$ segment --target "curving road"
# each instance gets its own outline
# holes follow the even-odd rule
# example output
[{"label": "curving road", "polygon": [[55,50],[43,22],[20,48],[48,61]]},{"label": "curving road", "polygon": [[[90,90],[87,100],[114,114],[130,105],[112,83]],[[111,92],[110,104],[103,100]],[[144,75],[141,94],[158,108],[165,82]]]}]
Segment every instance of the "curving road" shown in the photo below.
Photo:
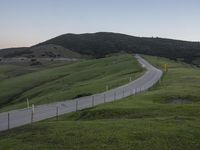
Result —
[{"label": "curving road", "polygon": [[111,90],[101,93],[90,96],[79,98],[73,100],[69,100],[61,102],[53,103],[51,104],[39,105],[34,108],[34,110],[31,108],[20,109],[8,112],[0,113],[0,131],[2,131],[13,128],[28,124],[49,118],[72,112],[83,109],[92,107],[96,105],[121,99],[140,92],[148,90],[151,87],[157,82],[159,81],[162,75],[162,71],[156,68],[149,63],[138,55],[133,56],[138,60],[138,61],[146,70],[145,74],[139,78],[127,84]]}]

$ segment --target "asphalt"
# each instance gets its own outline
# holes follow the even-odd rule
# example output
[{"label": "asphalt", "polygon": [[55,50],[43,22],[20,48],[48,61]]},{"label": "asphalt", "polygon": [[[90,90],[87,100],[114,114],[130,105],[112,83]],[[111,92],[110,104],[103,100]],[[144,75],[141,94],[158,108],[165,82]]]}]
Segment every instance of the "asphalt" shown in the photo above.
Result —
[{"label": "asphalt", "polygon": [[109,102],[116,101],[128,96],[137,94],[138,93],[148,90],[150,88],[159,81],[162,75],[163,74],[161,70],[157,69],[144,59],[138,55],[133,56],[138,60],[138,61],[146,70],[146,71],[142,76],[135,80],[127,84],[108,91],[101,93],[89,96],[79,98],[71,100],[67,100],[60,102],[42,105],[34,106],[34,112],[32,108],[19,109],[7,112],[1,113],[0,114],[0,131],[4,131],[9,129],[14,128],[35,122],[54,117],[64,114],[77,111],[80,110],[93,107],[97,105]]}]

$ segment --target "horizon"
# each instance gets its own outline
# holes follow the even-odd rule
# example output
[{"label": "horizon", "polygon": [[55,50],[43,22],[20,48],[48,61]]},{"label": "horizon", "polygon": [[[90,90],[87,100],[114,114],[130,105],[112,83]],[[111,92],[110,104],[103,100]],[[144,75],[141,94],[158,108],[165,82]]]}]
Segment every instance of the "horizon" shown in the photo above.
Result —
[{"label": "horizon", "polygon": [[140,38],[158,38],[163,39],[174,40],[187,42],[191,42],[200,43],[200,41],[190,41],[179,39],[177,39],[162,37],[155,36],[153,37],[154,36],[150,37],[138,36],[132,35],[121,33],[114,32],[104,31],[100,31],[98,32],[94,32],[80,33],[67,33],[58,35],[54,37],[52,37],[46,40],[42,41],[39,42],[34,44],[35,45],[26,46],[14,47],[10,47],[0,48],[0,50],[12,48],[24,48],[28,47],[28,48],[44,42],[49,40],[63,35],[72,34],[78,35],[85,34],[89,34],[104,33],[108,33],[121,34],[135,37]]},{"label": "horizon", "polygon": [[139,37],[156,37],[185,41],[196,42],[200,42],[200,31],[198,28],[200,25],[200,21],[195,18],[198,18],[200,2],[197,0],[177,0],[175,1],[171,0],[167,1],[161,0],[153,0],[150,2],[146,0],[118,0],[117,2],[113,0],[108,1],[104,0],[100,1],[94,0],[85,0],[84,2],[79,0],[74,1],[70,0],[64,0],[57,2],[53,0],[43,0],[41,1],[37,0],[33,1],[21,0],[10,0],[1,2],[0,9],[0,25],[1,23],[0,32],[1,32],[0,39],[0,49],[16,47],[29,47],[42,42],[61,35],[69,33],[80,34],[88,33],[105,32],[121,33],[124,34]]}]

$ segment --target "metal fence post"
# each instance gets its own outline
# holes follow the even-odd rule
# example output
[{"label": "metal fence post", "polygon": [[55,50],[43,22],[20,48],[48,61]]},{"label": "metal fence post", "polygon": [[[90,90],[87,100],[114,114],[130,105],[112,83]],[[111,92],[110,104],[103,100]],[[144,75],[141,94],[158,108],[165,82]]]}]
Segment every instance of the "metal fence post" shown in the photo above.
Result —
[{"label": "metal fence post", "polygon": [[56,120],[58,120],[58,109],[59,109],[57,105],[56,110]]},{"label": "metal fence post", "polygon": [[114,102],[116,99],[116,90],[114,93]]},{"label": "metal fence post", "polygon": [[78,100],[76,100],[76,112],[78,109]]},{"label": "metal fence post", "polygon": [[92,107],[94,107],[94,96],[92,96]]},{"label": "metal fence post", "polygon": [[106,101],[106,94],[104,92],[104,104]]},{"label": "metal fence post", "polygon": [[34,104],[32,104],[32,105],[31,118],[31,123],[33,123],[34,111]]},{"label": "metal fence post", "polygon": [[8,113],[8,131],[10,128],[10,113]]},{"label": "metal fence post", "polygon": [[31,125],[33,122],[33,109],[31,112]]}]

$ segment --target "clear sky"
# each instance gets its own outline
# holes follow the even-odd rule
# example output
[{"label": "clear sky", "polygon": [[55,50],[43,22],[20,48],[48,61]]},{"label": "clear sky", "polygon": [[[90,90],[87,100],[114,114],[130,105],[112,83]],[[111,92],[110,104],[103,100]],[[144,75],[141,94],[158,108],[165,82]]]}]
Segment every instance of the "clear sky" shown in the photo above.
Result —
[{"label": "clear sky", "polygon": [[118,32],[138,36],[157,37],[162,37],[192,41],[200,41],[200,0],[0,0],[0,48],[23,46],[29,46],[46,40],[61,34],[70,33],[80,33],[105,31],[112,32]]}]

